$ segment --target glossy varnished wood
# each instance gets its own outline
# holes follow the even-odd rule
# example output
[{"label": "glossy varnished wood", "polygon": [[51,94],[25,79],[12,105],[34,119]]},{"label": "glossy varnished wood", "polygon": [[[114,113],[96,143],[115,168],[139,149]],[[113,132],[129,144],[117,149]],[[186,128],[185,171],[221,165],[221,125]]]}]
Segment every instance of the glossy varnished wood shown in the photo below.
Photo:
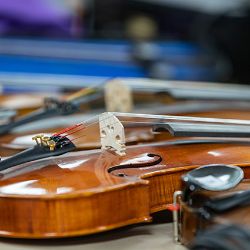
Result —
[{"label": "glossy varnished wood", "polygon": [[[126,225],[150,220],[150,213],[164,209],[167,203],[172,202],[172,193],[181,188],[180,175],[197,166],[213,163],[237,164],[247,169],[250,163],[249,145],[243,145],[239,143],[230,144],[224,143],[218,144],[196,143],[178,144],[169,142],[167,143],[129,146],[125,157],[118,157],[110,152],[101,152],[97,150],[89,151],[82,151],[71,153],[58,157],[24,164],[4,172],[0,184],[0,235],[7,237],[42,238],[55,237],[61,237],[94,233]],[[122,168],[110,171],[111,167],[119,166]]]}]

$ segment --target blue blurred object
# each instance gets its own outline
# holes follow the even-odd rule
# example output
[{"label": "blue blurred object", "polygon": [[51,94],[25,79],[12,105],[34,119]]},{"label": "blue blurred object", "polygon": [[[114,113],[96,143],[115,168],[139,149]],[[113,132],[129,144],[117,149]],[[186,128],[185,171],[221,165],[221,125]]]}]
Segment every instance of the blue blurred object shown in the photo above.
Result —
[{"label": "blue blurred object", "polygon": [[64,88],[61,86],[51,86],[51,84],[46,86],[46,85],[27,84],[23,85],[24,84],[12,84],[8,82],[6,83],[2,82],[0,85],[0,94],[4,94],[21,93],[60,93],[64,92]]},{"label": "blue blurred object", "polygon": [[59,74],[79,75],[96,76],[105,76],[114,77],[118,76],[125,77],[142,77],[146,76],[145,70],[141,67],[137,65],[130,63],[120,63],[100,61],[87,60],[59,59],[35,57],[19,56],[4,56],[0,56],[0,67],[1,71],[8,72],[32,72],[36,73]]},{"label": "blue blurred object", "polygon": [[73,41],[44,40],[26,39],[18,39],[0,38],[0,54],[7,55],[39,57],[52,58],[80,60],[91,60],[129,63],[133,62],[135,57],[146,58],[150,58],[154,60],[163,58],[169,61],[178,61],[182,62],[193,61],[201,58],[208,57],[205,51],[194,44],[186,42],[173,41],[163,42],[152,42],[150,43],[146,42],[133,44],[135,43],[124,40],[95,40]]},{"label": "blue blurred object", "polygon": [[135,44],[131,42],[117,40],[105,41],[61,41],[17,39],[0,38],[0,82],[6,82],[6,75],[11,77],[18,74],[22,74],[28,78],[30,73],[34,77],[37,73],[39,78],[42,75],[66,75],[78,77],[84,76],[85,78],[83,85],[92,81],[93,77],[107,78],[120,77],[149,77],[174,80],[194,80],[213,81],[218,80],[219,74],[211,57],[204,51],[194,44],[183,42],[159,42]]}]

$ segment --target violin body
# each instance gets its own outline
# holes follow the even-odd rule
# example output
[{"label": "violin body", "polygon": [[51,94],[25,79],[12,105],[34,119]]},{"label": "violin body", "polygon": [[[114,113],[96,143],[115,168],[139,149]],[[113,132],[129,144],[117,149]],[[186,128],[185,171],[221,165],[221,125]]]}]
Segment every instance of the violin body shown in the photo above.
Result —
[{"label": "violin body", "polygon": [[244,169],[246,177],[250,175],[250,145],[246,142],[237,141],[231,142],[221,139],[191,140],[174,140],[160,143],[128,146],[126,156],[118,156],[108,151],[102,152],[98,150],[73,152],[60,156],[30,162],[2,171],[0,186],[0,235],[4,237],[31,238],[42,238],[65,237],[89,234],[108,230],[131,224],[150,221],[150,214],[159,211],[166,209],[167,205],[172,202],[173,192],[181,188],[180,176],[192,169],[202,165],[217,163],[232,164],[238,165]]}]

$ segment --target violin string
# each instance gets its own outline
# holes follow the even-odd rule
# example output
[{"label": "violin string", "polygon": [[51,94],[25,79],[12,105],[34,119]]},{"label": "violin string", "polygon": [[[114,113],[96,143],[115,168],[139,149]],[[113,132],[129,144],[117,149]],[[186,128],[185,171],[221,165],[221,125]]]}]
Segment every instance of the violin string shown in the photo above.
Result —
[{"label": "violin string", "polygon": [[[144,118],[151,119],[157,119],[160,121],[165,121],[169,120],[174,121],[174,120],[180,122],[189,122],[214,124],[233,125],[250,125],[250,121],[249,120],[229,119],[216,118],[200,117],[177,116],[161,115],[141,114],[133,114],[133,113],[129,115],[131,119],[132,118],[139,118],[146,119]],[[125,117],[128,115],[125,113],[114,112],[113,114],[117,116],[118,117]]]},{"label": "violin string", "polygon": [[[82,130],[82,129],[86,129],[85,128],[84,124],[81,124],[71,129],[67,130],[67,132],[69,131],[71,133],[65,133],[64,132],[63,130],[60,134],[59,132],[59,135],[63,135],[63,134],[65,135],[61,138],[65,138],[64,137],[75,133]],[[77,130],[75,129],[80,128]],[[57,133],[56,135],[58,135]]]},{"label": "violin string", "polygon": [[63,136],[64,137],[71,135],[80,131],[84,129],[85,129],[85,125],[84,127],[74,131]]},{"label": "violin string", "polygon": [[[84,134],[82,135],[72,139],[70,139],[72,142],[77,140],[83,137],[86,137],[86,134]],[[112,126],[120,122],[116,121],[115,122],[110,124]],[[127,121],[123,121],[123,123],[129,122],[128,123],[130,122]],[[89,126],[92,125],[91,123]],[[144,121],[143,123],[145,124]],[[85,129],[87,128],[86,126]],[[95,123],[97,123],[96,121]]]},{"label": "violin string", "polygon": [[[85,134],[76,138],[74,138],[70,141],[73,141],[79,138],[86,136]],[[84,129],[86,129],[91,125],[96,124],[99,122],[94,122],[96,123],[90,124],[90,125],[85,127]],[[120,122],[117,121],[115,122],[110,124],[111,126],[116,124]],[[74,134],[73,132],[71,135]],[[81,131],[80,129],[79,131]]]},{"label": "violin string", "polygon": [[86,137],[86,135],[82,135],[80,136],[75,138],[70,141],[72,142],[79,139],[79,138]]},{"label": "violin string", "polygon": [[[87,125],[84,126],[84,124],[84,122],[77,125],[79,126],[72,126],[71,128],[67,129],[66,130],[66,131],[70,131],[73,130],[78,127],[83,126],[85,127],[79,129],[75,131],[74,131],[71,133],[66,134],[64,137],[65,137],[71,134],[71,135],[82,130],[84,130],[93,125],[99,123],[97,122],[105,121],[105,120],[110,118],[108,117],[106,118],[105,118],[101,120],[97,120]],[[149,122],[141,121],[134,121],[134,123],[139,124],[152,124],[152,122],[148,121]],[[122,122],[125,123],[129,123],[130,121],[123,120],[119,119],[121,123]],[[63,134],[64,131],[61,132],[57,134]],[[161,123],[163,122],[160,122],[162,120],[160,119],[159,119],[159,123]],[[110,125],[114,125],[115,123],[114,124],[110,124]],[[157,122],[154,123],[157,124]]]},{"label": "violin string", "polygon": [[[84,122],[80,123],[78,123],[78,124],[71,127],[67,128],[63,130],[58,133],[54,134],[53,136],[61,135],[65,133],[66,132],[74,130],[72,131],[74,132],[68,133],[67,133],[60,138],[63,139],[70,135],[72,135],[82,130],[84,130],[90,126],[94,125],[95,124],[99,122],[97,121],[94,122],[89,124],[90,125],[85,125]],[[74,129],[81,127],[82,125],[83,127],[77,130]]]},{"label": "violin string", "polygon": [[[71,135],[71,136],[77,132],[78,132],[84,129],[84,130],[88,128],[90,126],[98,123],[98,121],[96,121],[92,123],[87,126],[83,126],[85,127],[71,133],[67,133],[69,134],[63,136],[62,138],[61,136],[61,139],[65,138],[69,135]],[[78,140],[79,138],[86,137],[86,134],[85,134],[78,136],[78,137],[70,139],[72,142]],[[116,124],[120,122],[116,121],[115,122],[110,124],[111,126]],[[104,119],[102,120],[100,121],[102,121],[106,120]],[[108,119],[107,117],[106,119]],[[81,125],[83,125],[82,123]]]},{"label": "violin string", "polygon": [[62,130],[57,133],[56,133],[51,136],[58,136],[65,133],[65,132],[70,131],[82,125],[83,124],[80,123],[76,124],[70,127],[68,127]]},{"label": "violin string", "polygon": [[[60,132],[55,134],[52,136],[57,135],[65,134],[63,133],[66,132],[76,129],[78,127],[79,127],[83,126],[84,127],[79,129],[79,130],[74,131],[70,133],[68,133],[61,138],[63,138],[69,135],[71,135],[82,130],[84,130],[90,126],[91,126],[99,122],[99,121],[99,120],[97,120],[87,125],[84,124],[87,122],[78,123],[78,124],[67,128],[61,131],[58,131]],[[100,121],[104,121],[109,118],[104,118],[106,119],[101,120]]]},{"label": "violin string", "polygon": [[[72,139],[70,139],[71,141],[72,142],[77,140],[83,137],[86,137],[86,134],[84,134],[82,135]],[[120,122],[116,121],[115,122],[110,124],[112,126]],[[123,121],[123,123],[128,123],[126,122],[130,123],[127,121]],[[92,125],[91,123],[89,126]],[[144,122],[143,122],[144,124],[146,123]],[[85,129],[87,128],[86,126]],[[96,121],[95,123],[97,123]]]},{"label": "violin string", "polygon": [[[62,138],[62,139],[68,136],[69,135],[73,135],[73,134],[78,132],[82,130],[86,130],[89,127],[93,125],[106,120],[110,118],[111,117],[106,117],[108,118],[104,118],[100,120],[95,121],[87,125],[86,126],[84,122],[83,122],[73,126],[65,129],[61,131],[60,132],[53,135],[53,136],[64,134],[65,132],[72,131],[73,129],[73,132],[69,133],[66,133]],[[152,122],[140,122],[136,121],[138,122],[134,122],[138,124],[143,124],[147,123],[148,124],[152,124]],[[123,120],[119,120],[120,122],[125,123],[129,123],[130,121]],[[112,123],[109,125],[114,125],[118,123],[119,122],[114,122],[116,123]],[[82,125],[83,127],[79,129],[74,131],[74,130],[75,129],[79,127],[81,127]]]},{"label": "violin string", "polygon": [[[71,127],[67,128],[60,132],[55,134],[56,135],[60,135],[65,133],[65,132],[72,131],[73,129],[73,132],[69,133],[67,133],[61,138],[63,138],[67,137],[69,135],[73,135],[73,134],[82,130],[86,130],[89,127],[100,122],[104,121],[109,119],[111,117],[107,117],[100,120],[97,119],[93,122],[86,125],[85,126],[86,122],[78,123],[78,124]],[[188,119],[195,122],[201,122],[203,121],[192,120],[192,118],[188,117],[180,117],[183,118],[185,119],[183,120],[178,119],[179,117],[167,116],[165,119],[175,119],[183,122],[188,121]],[[227,119],[216,119],[217,120],[213,121],[205,119],[204,122],[213,123],[220,122],[218,123],[226,122]],[[147,122],[143,121],[133,121],[133,123],[140,124],[152,124],[151,120]],[[120,114],[122,113],[118,113],[118,117],[120,115],[119,121],[123,123],[130,123],[131,121],[124,120],[120,119],[123,118]],[[158,121],[158,123],[162,123],[164,119],[163,115],[161,119],[159,116]],[[82,126],[84,126],[83,127],[75,131],[74,130],[75,129]],[[241,124],[237,124],[235,120],[236,125],[242,125],[242,122]],[[115,123],[109,125],[113,125],[117,123],[116,121]],[[135,118],[133,116],[129,118]],[[153,116],[153,119],[156,119],[156,117],[154,118]],[[76,137],[78,138],[82,137],[81,135],[80,137]],[[228,120],[232,120],[230,119],[228,119]],[[157,124],[157,122],[154,123]]]},{"label": "violin string", "polygon": [[[78,140],[79,138],[86,137],[86,134],[84,134],[75,138],[71,139],[71,142]],[[117,121],[115,122],[110,124],[111,126],[116,124],[120,122]]]}]

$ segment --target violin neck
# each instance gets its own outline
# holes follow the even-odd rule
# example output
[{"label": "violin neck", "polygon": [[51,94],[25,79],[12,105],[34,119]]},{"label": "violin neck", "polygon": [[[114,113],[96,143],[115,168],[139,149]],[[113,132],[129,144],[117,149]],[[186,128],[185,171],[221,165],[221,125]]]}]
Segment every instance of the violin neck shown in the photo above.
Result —
[{"label": "violin neck", "polygon": [[142,125],[146,124],[150,125],[165,124],[170,122],[179,123],[185,123],[206,124],[211,125],[209,124],[230,125],[243,125],[250,126],[250,121],[248,120],[228,119],[214,118],[200,117],[178,116],[162,115],[142,114],[130,113],[110,112],[106,112],[105,114],[116,116],[120,121],[126,125],[127,123],[130,124],[135,124]]}]

